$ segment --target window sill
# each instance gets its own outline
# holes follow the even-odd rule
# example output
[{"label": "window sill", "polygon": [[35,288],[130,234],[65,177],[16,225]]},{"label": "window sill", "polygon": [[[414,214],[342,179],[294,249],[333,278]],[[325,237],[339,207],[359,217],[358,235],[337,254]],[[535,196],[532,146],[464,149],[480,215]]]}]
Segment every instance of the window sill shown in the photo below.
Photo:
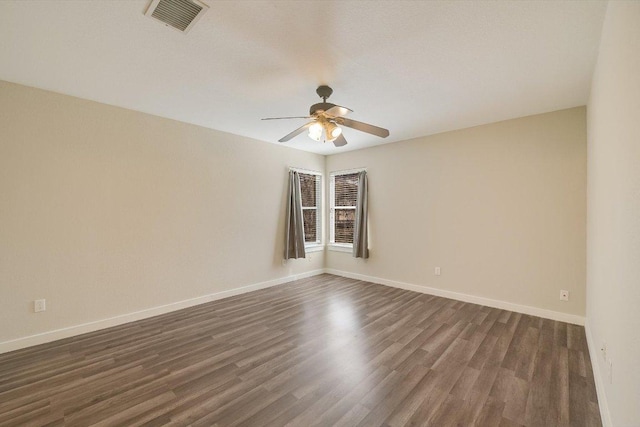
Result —
[{"label": "window sill", "polygon": [[334,243],[332,244],[328,244],[327,246],[328,250],[332,251],[350,253],[353,251],[353,245],[351,244],[338,244]]},{"label": "window sill", "polygon": [[305,252],[311,253],[314,252],[319,252],[324,251],[324,245],[322,244],[313,244],[305,246]]}]

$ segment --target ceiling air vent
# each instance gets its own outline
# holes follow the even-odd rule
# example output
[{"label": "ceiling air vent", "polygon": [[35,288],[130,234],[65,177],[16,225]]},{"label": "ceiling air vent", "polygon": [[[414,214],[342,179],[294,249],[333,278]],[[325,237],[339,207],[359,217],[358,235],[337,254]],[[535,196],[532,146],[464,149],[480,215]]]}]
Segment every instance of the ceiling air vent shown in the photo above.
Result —
[{"label": "ceiling air vent", "polygon": [[145,15],[155,19],[183,33],[187,33],[204,13],[208,10],[208,6],[196,0],[153,0],[147,10]]}]

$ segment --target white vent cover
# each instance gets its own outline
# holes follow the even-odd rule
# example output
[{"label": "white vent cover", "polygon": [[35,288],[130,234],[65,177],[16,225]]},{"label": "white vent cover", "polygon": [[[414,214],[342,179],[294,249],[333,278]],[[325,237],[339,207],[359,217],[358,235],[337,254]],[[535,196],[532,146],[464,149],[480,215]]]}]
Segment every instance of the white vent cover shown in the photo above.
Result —
[{"label": "white vent cover", "polygon": [[153,0],[147,10],[145,15],[155,19],[183,33],[187,33],[204,13],[208,10],[208,6],[196,0]]}]

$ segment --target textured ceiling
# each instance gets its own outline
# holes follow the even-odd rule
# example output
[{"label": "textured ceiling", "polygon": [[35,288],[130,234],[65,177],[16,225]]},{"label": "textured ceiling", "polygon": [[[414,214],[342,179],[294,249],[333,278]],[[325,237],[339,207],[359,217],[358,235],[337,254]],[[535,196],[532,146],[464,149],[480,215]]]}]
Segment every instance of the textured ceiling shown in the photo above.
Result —
[{"label": "textured ceiling", "polygon": [[186,36],[142,15],[150,1],[0,1],[0,79],[28,85],[276,143],[279,138],[302,124],[303,120],[261,122],[261,117],[306,115],[311,104],[319,101],[314,88],[327,83],[335,89],[330,101],[355,110],[349,117],[388,128],[392,136],[382,139],[348,129],[344,133],[350,144],[337,150],[333,145],[314,142],[302,134],[286,145],[326,155],[456,129],[586,104],[606,3],[601,1],[416,1],[412,2],[310,1],[205,1],[211,8]]}]

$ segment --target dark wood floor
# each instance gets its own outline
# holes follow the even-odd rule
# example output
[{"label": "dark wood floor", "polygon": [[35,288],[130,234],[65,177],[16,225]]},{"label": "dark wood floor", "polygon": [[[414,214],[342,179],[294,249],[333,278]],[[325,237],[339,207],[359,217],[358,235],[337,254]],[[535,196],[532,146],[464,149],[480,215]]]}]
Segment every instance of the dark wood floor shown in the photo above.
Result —
[{"label": "dark wood floor", "polygon": [[329,275],[323,275],[60,341],[0,355],[0,425],[103,425],[284,426],[380,426],[427,425],[436,426],[508,426],[601,425],[590,361],[583,327]]}]

